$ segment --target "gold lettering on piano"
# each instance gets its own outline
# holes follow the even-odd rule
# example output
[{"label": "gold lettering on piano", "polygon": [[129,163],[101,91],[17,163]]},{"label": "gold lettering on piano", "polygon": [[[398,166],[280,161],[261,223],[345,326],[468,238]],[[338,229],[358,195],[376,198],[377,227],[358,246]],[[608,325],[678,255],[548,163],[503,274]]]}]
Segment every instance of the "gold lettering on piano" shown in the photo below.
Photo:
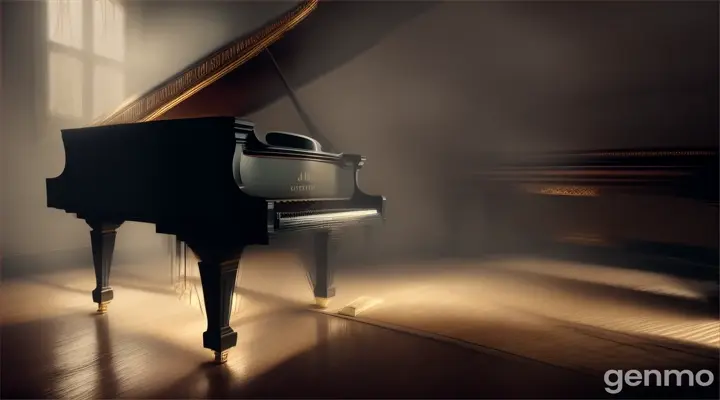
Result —
[{"label": "gold lettering on piano", "polygon": [[303,192],[312,191],[315,189],[315,185],[310,182],[309,176],[307,171],[301,171],[297,179],[298,183],[290,185],[290,192]]},{"label": "gold lettering on piano", "polygon": [[290,191],[293,192],[305,192],[312,191],[315,189],[315,185],[309,184],[294,184],[290,186]]}]

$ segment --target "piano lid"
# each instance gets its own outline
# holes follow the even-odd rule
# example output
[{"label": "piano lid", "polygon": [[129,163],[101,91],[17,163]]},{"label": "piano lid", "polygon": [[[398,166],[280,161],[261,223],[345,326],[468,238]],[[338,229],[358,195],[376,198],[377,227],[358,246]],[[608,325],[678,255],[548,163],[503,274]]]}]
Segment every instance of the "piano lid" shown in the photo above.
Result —
[{"label": "piano lid", "polygon": [[97,126],[148,121],[158,119],[169,111],[195,94],[241,66],[262,52],[302,21],[317,7],[318,0],[304,0],[300,4],[271,23],[250,34],[237,39],[219,48],[189,67],[156,86],[146,93],[127,100],[113,112],[94,121],[92,125]]},{"label": "piano lid", "polygon": [[[352,61],[355,57],[371,48],[400,26],[438,4],[435,0],[416,2],[361,2],[349,0],[324,1],[319,5],[318,0],[306,0],[296,8],[262,31],[276,31],[275,37],[259,32],[249,39],[243,38],[210,54],[183,72],[166,81],[147,94],[128,102],[108,117],[98,120],[96,124],[108,124],[145,121],[157,119],[172,119],[229,115],[245,117],[289,95],[272,61],[273,56],[290,85],[296,89]],[[217,71],[195,85],[183,84],[182,76],[204,69],[208,70],[213,59],[244,40],[256,41],[255,46],[213,71]],[[182,90],[173,90],[174,95],[167,95],[174,85],[180,86]],[[152,104],[159,98],[163,98],[162,104]],[[319,133],[307,127],[313,137]],[[270,49],[272,56],[263,49]]]}]

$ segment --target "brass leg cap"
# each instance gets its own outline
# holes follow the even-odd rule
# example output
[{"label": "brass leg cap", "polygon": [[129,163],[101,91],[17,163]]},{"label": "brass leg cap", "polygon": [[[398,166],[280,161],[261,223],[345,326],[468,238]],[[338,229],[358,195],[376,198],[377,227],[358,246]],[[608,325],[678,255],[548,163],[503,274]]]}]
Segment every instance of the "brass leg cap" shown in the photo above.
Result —
[{"label": "brass leg cap", "polygon": [[108,309],[108,302],[103,302],[105,303],[99,303],[98,306],[97,313],[102,314],[106,313]]},{"label": "brass leg cap", "polygon": [[223,364],[227,362],[228,356],[228,351],[224,351],[220,352],[215,351],[214,354],[214,362],[217,364]]},{"label": "brass leg cap", "polygon": [[328,307],[330,299],[328,298],[316,297],[315,299],[317,308],[321,308],[323,309]]}]

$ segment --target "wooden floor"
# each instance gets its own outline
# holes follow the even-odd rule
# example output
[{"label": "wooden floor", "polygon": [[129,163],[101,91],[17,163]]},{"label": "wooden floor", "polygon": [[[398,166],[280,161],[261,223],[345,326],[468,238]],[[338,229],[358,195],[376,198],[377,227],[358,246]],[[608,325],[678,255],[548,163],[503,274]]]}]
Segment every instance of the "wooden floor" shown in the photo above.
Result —
[{"label": "wooden floor", "polygon": [[[311,297],[301,269],[277,267],[286,264],[277,258],[267,261],[259,257],[244,263],[232,324],[239,335],[239,345],[231,351],[229,362],[223,366],[209,365],[210,355],[200,344],[205,325],[193,279],[170,281],[167,267],[162,262],[116,267],[112,274],[116,296],[107,315],[95,315],[89,292],[95,284],[90,268],[67,269],[53,274],[34,275],[3,282],[0,292],[1,341],[0,346],[0,398],[308,398],[610,398],[597,368],[632,365],[660,368],[715,368],[718,359],[707,355],[712,346],[695,346],[685,342],[665,350],[616,337],[560,328],[568,325],[521,318],[495,303],[491,308],[462,306],[454,279],[440,273],[430,282],[418,270],[427,272],[437,267],[394,268],[393,273],[349,272],[338,277],[338,298],[331,312],[361,295],[380,299],[384,302],[360,316],[370,324],[311,311],[307,306]],[[624,391],[620,397],[712,398],[718,391],[716,385],[691,392],[664,389]],[[577,368],[580,354],[590,349],[615,355],[609,363],[594,365],[588,356],[588,368]],[[403,331],[424,330],[429,338],[372,325],[390,325]],[[642,353],[662,354],[651,363],[636,363]],[[462,346],[441,338],[453,336],[475,345]],[[499,291],[503,279],[497,276],[491,281]],[[562,354],[553,360],[547,354]],[[434,301],[436,307],[424,307]]]}]

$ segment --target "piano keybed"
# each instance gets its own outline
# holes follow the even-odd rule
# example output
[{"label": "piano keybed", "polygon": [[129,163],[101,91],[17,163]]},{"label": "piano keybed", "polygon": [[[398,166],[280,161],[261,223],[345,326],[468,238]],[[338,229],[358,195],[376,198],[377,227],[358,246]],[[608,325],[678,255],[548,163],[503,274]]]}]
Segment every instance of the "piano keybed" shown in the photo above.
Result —
[{"label": "piano keybed", "polygon": [[342,226],[355,225],[365,225],[381,221],[382,216],[378,210],[366,209],[336,209],[334,210],[302,211],[280,211],[275,213],[274,225],[275,231],[286,232],[313,230],[330,229]]}]

